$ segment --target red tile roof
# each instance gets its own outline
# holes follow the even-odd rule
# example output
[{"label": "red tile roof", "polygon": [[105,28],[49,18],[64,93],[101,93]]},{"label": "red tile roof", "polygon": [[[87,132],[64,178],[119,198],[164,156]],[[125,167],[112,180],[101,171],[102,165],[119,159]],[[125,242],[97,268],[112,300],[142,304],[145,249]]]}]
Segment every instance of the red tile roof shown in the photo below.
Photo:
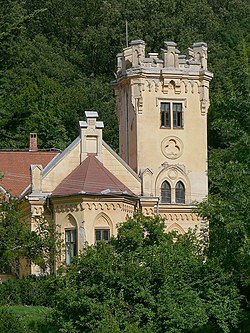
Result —
[{"label": "red tile roof", "polygon": [[[129,189],[108,170],[104,167],[102,163],[96,158],[94,154],[89,154],[87,158],[72,172],[62,181],[52,193],[52,195],[60,196],[61,195],[69,195],[81,193],[100,194],[112,194],[120,195],[124,192],[127,192],[128,195],[134,195]],[[105,191],[104,193],[101,191]]]},{"label": "red tile roof", "polygon": [[19,196],[30,183],[30,164],[40,164],[44,167],[51,161],[54,156],[58,154],[58,152],[51,151],[51,152],[38,151],[34,152],[24,151],[0,151],[0,173],[4,173],[4,177],[0,181],[0,186],[4,188],[4,190],[8,191],[13,196]]}]

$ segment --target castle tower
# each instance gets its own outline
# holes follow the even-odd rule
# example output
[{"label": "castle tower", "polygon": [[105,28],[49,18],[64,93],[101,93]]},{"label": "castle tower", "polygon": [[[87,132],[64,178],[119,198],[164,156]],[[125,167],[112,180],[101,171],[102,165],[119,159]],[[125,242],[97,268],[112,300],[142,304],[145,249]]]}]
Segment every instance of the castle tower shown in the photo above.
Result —
[{"label": "castle tower", "polygon": [[[186,55],[181,55],[174,42],[165,42],[161,57],[156,53],[150,53],[145,57],[145,42],[141,40],[135,40],[117,56],[117,77],[114,83],[117,100],[117,115],[119,120],[120,146],[120,155],[142,179],[142,190],[141,205],[143,210],[146,214],[159,213],[169,220],[168,226],[176,225],[176,230],[180,231],[185,230],[196,223],[192,210],[194,202],[201,201],[207,196],[208,189],[207,170],[207,112],[209,105],[209,83],[213,75],[207,69],[207,45],[203,43],[196,43],[188,50]],[[193,220],[192,224],[186,221]]]}]

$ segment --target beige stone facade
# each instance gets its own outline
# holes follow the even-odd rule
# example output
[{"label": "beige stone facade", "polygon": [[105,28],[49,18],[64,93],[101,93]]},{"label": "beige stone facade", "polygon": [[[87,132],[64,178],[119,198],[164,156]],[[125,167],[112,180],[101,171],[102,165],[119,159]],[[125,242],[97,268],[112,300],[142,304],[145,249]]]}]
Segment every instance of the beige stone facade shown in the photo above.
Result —
[{"label": "beige stone facade", "polygon": [[158,57],[158,53],[149,53],[148,57],[145,56],[145,41],[139,40],[133,42],[117,56],[118,62],[117,78],[114,83],[117,99],[117,114],[119,119],[120,149],[120,155],[142,179],[142,196],[139,201],[145,216],[157,213],[164,217],[167,230],[187,231],[189,227],[193,227],[201,223],[192,212],[195,202],[201,202],[207,195],[208,191],[207,168],[207,113],[209,105],[209,83],[213,76],[207,69],[207,45],[203,43],[195,43],[192,48],[189,48],[186,55],[181,55],[174,42],[165,42],[162,58]]},{"label": "beige stone facade", "polygon": [[[166,231],[174,230],[181,233],[200,225],[201,221],[193,211],[194,204],[205,199],[208,191],[207,170],[207,112],[209,105],[209,85],[212,75],[207,69],[207,47],[205,43],[196,43],[187,51],[187,55],[181,55],[173,42],[166,42],[161,59],[156,52],[145,56],[145,41],[138,40],[133,42],[118,55],[117,77],[113,83],[117,100],[117,114],[119,122],[120,157],[101,139],[104,124],[99,120],[96,112],[86,111],[86,121],[80,121],[80,135],[60,154],[54,157],[44,169],[41,164],[31,165],[31,184],[26,194],[31,216],[31,225],[41,216],[54,219],[61,233],[66,247],[62,259],[69,263],[72,256],[78,253],[86,243],[93,244],[100,239],[108,239],[117,233],[117,225],[133,215],[139,207],[145,215],[159,214],[165,219]],[[37,268],[33,267],[31,273],[37,273]]]}]

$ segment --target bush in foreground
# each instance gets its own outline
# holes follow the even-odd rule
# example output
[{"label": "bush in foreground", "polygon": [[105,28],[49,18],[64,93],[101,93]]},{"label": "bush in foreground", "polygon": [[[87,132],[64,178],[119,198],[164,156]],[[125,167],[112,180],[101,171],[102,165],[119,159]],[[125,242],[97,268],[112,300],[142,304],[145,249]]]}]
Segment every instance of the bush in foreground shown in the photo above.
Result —
[{"label": "bush in foreground", "polygon": [[172,333],[190,332],[195,328],[205,332],[205,327],[211,327],[212,332],[222,332],[226,333],[237,326],[240,313],[240,297],[237,289],[225,272],[214,261],[206,260],[203,254],[204,247],[194,234],[190,232],[182,236],[164,233],[164,224],[159,217],[146,218],[141,215],[137,215],[120,226],[117,238],[108,243],[100,242],[95,246],[89,246],[85,248],[82,254],[60,279],[60,287],[56,296],[55,313],[55,318],[63,333],[107,333],[127,333]]}]

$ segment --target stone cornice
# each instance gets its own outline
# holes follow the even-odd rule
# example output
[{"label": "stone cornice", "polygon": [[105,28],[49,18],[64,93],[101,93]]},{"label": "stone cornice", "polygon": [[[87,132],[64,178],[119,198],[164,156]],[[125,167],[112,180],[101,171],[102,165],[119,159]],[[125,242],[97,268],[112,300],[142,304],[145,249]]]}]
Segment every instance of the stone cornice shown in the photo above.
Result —
[{"label": "stone cornice", "polygon": [[118,210],[129,213],[133,213],[135,211],[135,207],[133,203],[125,202],[102,202],[88,201],[90,202],[72,203],[68,202],[68,203],[55,204],[54,207],[55,212],[57,213],[72,212],[88,210],[91,211],[91,210],[99,212],[102,211],[113,211]]},{"label": "stone cornice", "polygon": [[77,204],[89,202],[122,202],[127,203],[133,205],[137,202],[138,198],[137,197],[133,198],[131,197],[125,198],[125,197],[102,195],[103,196],[94,195],[90,195],[86,196],[82,195],[72,195],[70,196],[62,196],[54,197],[54,196],[50,198],[52,205],[60,204],[68,204],[72,203]]},{"label": "stone cornice", "polygon": [[213,77],[212,73],[206,70],[196,69],[198,70],[181,69],[159,68],[132,68],[128,70],[127,69],[126,73],[117,78],[116,80],[112,81],[112,85],[114,86],[118,85],[122,82],[124,85],[124,79],[130,80],[136,78],[160,78],[158,77],[165,78],[169,78],[173,80],[177,79],[190,80],[201,80],[211,81]]}]

